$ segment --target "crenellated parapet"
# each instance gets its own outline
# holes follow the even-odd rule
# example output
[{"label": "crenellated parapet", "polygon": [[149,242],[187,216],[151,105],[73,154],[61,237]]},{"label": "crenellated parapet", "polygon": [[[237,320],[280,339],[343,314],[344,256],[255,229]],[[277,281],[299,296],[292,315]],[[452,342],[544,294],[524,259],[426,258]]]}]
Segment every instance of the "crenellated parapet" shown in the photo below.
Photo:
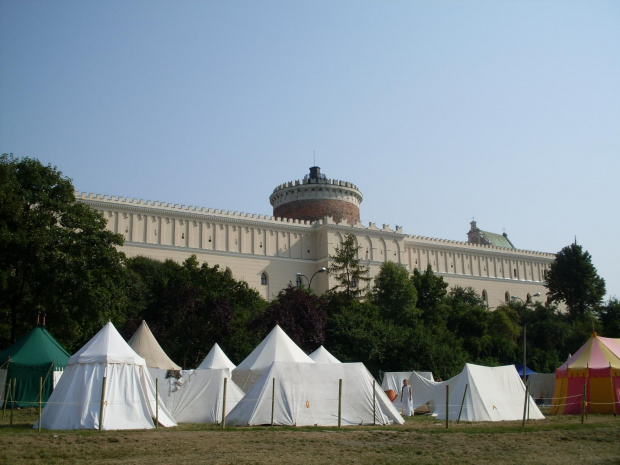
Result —
[{"label": "crenellated parapet", "polygon": [[292,181],[281,184],[275,188],[269,199],[274,211],[274,216],[287,217],[311,221],[316,221],[326,217],[333,217],[336,222],[344,220],[351,225],[357,224],[360,220],[359,208],[363,198],[359,189],[352,183],[340,180],[330,179],[321,174],[319,167],[312,167],[309,174],[302,180]]}]

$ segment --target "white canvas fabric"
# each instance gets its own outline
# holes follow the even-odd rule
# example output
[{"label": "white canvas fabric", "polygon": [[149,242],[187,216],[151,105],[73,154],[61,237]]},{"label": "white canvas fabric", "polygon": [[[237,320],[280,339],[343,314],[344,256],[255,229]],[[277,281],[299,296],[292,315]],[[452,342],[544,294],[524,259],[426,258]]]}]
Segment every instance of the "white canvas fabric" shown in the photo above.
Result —
[{"label": "white canvas fabric", "polygon": [[[110,322],[82,348],[71,359],[42,412],[41,424],[44,429],[98,429],[101,421],[103,430],[138,429],[155,428],[154,420],[156,416],[156,400],[154,383],[147,371],[144,360],[133,351]],[[158,411],[159,422],[164,426],[175,426],[176,424],[160,399]],[[99,419],[104,376],[106,378],[103,420]]]},{"label": "white canvas fabric", "polygon": [[[436,414],[438,419],[446,419],[446,386],[449,386],[448,420],[457,420],[460,416],[460,421],[498,421],[519,420],[523,418],[525,395],[525,387],[513,366],[488,367],[470,364],[466,364],[462,372],[458,375],[444,382],[434,382],[423,378],[413,373],[409,383],[413,386],[414,409],[427,403],[432,414]],[[528,401],[529,419],[545,419],[530,395]]]},{"label": "white canvas fabric", "polygon": [[300,349],[277,324],[274,328],[246,359],[241,362],[233,371],[232,378],[239,387],[246,393],[258,379],[268,370],[272,363],[276,361],[306,363],[315,363],[312,359]]},{"label": "white canvas fabric", "polygon": [[225,368],[230,370],[230,371],[234,370],[236,366],[234,364],[226,355],[216,342],[205,358],[198,367],[197,369],[220,369]]},{"label": "white canvas fabric", "polygon": [[222,419],[222,410],[224,406],[224,381],[226,377],[226,415],[230,412],[244,396],[243,392],[230,378],[230,373],[228,369],[209,369],[207,370],[190,370],[184,373],[180,379],[168,378],[165,383],[160,382],[160,395],[167,408],[177,423],[220,423]]},{"label": "white canvas fabric", "polygon": [[[383,377],[382,388],[385,391],[393,389],[397,396],[393,402],[394,406],[399,412],[403,413],[403,402],[401,402],[401,393],[404,379],[408,379],[411,385],[411,377],[414,372],[412,370],[408,372],[385,372]],[[432,372],[415,371],[415,373],[425,379],[432,381],[434,381]]]},{"label": "white canvas fabric", "polygon": [[164,351],[159,344],[152,333],[146,322],[143,320],[140,326],[128,342],[129,346],[139,355],[145,359],[146,365],[150,368],[154,368],[170,370],[179,370],[182,368],[172,361]]},{"label": "white canvas fabric", "polygon": [[[318,425],[323,426],[338,426],[339,379],[342,379],[342,390],[341,425],[373,424],[373,377],[362,363],[317,364],[282,362],[273,362],[270,368],[252,387],[226,418],[227,425],[262,425],[271,424],[271,418],[274,378],[275,382],[274,425],[303,426]],[[382,425],[395,423],[400,424],[405,422],[381,389],[378,382],[374,384],[375,414],[376,423]]]},{"label": "white canvas fabric", "polygon": [[530,393],[533,399],[541,405],[550,405],[552,402],[555,386],[555,373],[539,373],[535,374],[528,375],[526,382],[530,387]]},{"label": "white canvas fabric", "polygon": [[342,363],[321,345],[318,349],[311,353],[309,356],[315,363]]}]

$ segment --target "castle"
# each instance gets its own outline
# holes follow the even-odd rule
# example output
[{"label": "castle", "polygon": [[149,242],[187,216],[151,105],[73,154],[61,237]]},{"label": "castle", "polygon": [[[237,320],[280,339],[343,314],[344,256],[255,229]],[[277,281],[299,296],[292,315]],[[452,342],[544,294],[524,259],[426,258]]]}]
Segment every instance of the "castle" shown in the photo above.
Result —
[{"label": "castle", "polygon": [[546,271],[555,258],[554,254],[516,249],[505,233],[501,235],[480,230],[475,221],[471,222],[466,242],[438,239],[405,234],[401,227],[379,226],[372,222],[367,226],[360,223],[360,207],[363,197],[358,187],[349,182],[327,178],[318,167],[313,167],[303,179],[285,183],[276,187],[270,197],[274,216],[243,213],[157,202],[82,193],[75,194],[79,201],[102,213],[107,220],[107,229],[124,236],[123,252],[130,257],[141,255],[160,260],[171,259],[181,262],[193,254],[202,262],[228,269],[236,279],[245,281],[265,298],[271,300],[290,283],[310,286],[319,295],[335,285],[335,280],[321,269],[329,267],[329,255],[333,255],[346,234],[353,233],[359,246],[359,258],[369,269],[369,277],[376,277],[382,263],[389,261],[401,264],[411,273],[416,268],[424,272],[428,265],[451,286],[473,287],[491,308],[509,300],[513,295],[525,300],[536,293],[545,294],[544,277]]}]

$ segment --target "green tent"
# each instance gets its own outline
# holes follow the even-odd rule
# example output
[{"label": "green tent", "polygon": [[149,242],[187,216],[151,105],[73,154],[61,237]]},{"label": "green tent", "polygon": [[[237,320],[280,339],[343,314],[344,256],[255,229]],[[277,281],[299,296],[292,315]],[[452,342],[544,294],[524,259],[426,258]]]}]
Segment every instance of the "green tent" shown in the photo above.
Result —
[{"label": "green tent", "polygon": [[6,374],[6,380],[0,389],[1,394],[0,405],[5,401],[8,383],[11,383],[11,392],[14,378],[15,379],[14,404],[12,395],[8,398],[7,407],[13,406],[21,408],[39,406],[39,390],[40,378],[43,379],[42,401],[46,402],[52,392],[54,371],[61,370],[67,365],[70,355],[50,334],[43,326],[39,325],[11,346],[0,353],[0,368],[4,369],[0,376]]}]

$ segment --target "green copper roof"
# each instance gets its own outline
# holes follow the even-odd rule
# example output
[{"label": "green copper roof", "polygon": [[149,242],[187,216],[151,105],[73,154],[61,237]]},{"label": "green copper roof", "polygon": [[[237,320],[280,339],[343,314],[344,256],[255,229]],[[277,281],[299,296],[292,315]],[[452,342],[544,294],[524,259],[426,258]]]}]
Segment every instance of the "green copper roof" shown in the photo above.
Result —
[{"label": "green copper roof", "polygon": [[505,234],[498,234],[485,231],[480,231],[480,234],[489,241],[491,245],[498,247],[510,248],[514,249],[514,246]]}]

